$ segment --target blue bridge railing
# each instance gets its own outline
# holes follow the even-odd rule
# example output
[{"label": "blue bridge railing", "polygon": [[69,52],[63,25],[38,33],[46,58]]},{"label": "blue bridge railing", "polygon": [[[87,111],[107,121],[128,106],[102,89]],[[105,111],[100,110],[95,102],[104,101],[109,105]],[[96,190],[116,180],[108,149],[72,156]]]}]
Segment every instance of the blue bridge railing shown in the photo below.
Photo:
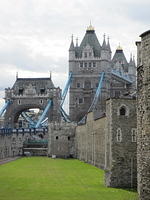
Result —
[{"label": "blue bridge railing", "polygon": [[19,128],[15,129],[11,128],[1,128],[0,131],[0,135],[5,135],[18,134],[22,134],[27,133],[31,134],[42,133],[40,132],[44,133],[47,133],[48,132],[48,128]]}]

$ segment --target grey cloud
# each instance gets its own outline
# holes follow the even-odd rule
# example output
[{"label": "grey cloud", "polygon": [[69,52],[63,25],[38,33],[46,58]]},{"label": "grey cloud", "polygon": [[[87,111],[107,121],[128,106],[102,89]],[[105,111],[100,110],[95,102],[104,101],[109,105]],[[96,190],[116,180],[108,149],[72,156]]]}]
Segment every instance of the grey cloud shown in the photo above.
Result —
[{"label": "grey cloud", "polygon": [[[137,34],[138,29],[140,30],[142,24],[149,23],[150,13],[148,10],[150,6],[148,1],[144,0],[143,1],[137,0],[113,0],[109,1],[93,0],[80,0],[64,1],[56,0],[53,3],[49,0],[26,0],[22,1],[16,0],[6,0],[0,2],[0,66],[5,74],[5,67],[10,66],[11,70],[22,70],[34,72],[34,71],[41,72],[53,71],[56,73],[66,73],[68,68],[68,55],[67,53],[69,45],[69,38],[72,33],[74,33],[79,36],[80,42],[85,32],[86,26],[88,26],[90,20],[92,20],[92,24],[95,26],[96,32],[101,38],[104,32],[114,36],[110,39],[117,41],[117,45],[122,39],[125,44],[131,44],[131,38],[126,36],[131,35],[131,29],[135,28],[133,36]],[[31,48],[30,42],[35,39],[39,41],[39,45],[44,42],[44,38],[49,38],[49,40],[54,42],[59,51],[54,54],[45,55],[42,50],[33,55],[33,48],[38,48],[38,45]],[[0,82],[1,88],[5,85],[11,86],[14,80],[10,74],[9,77],[5,76],[1,78]],[[134,26],[135,22],[141,22],[136,27]],[[61,55],[60,49],[65,52],[65,54]],[[53,51],[52,47],[49,46],[50,50]]]},{"label": "grey cloud", "polygon": [[128,8],[128,13],[127,13],[129,17],[133,20],[138,21],[145,24],[149,24],[150,14],[150,1],[148,4],[144,5],[142,3],[140,4],[135,4],[135,5]]},{"label": "grey cloud", "polygon": [[[2,71],[4,72],[0,79],[0,93],[4,94],[2,93],[4,93],[4,89],[9,87],[13,87],[12,86],[15,81],[15,72],[14,75],[9,74],[4,71],[4,68]],[[2,68],[0,65],[0,70]],[[4,98],[4,95],[3,96]]]},{"label": "grey cloud", "polygon": [[59,57],[45,56],[39,53],[34,56],[32,56],[32,52],[27,46],[23,44],[13,43],[13,44],[11,47],[7,46],[8,44],[0,50],[0,65],[10,65],[14,66],[19,69],[33,71],[41,72],[45,72],[50,70],[54,70],[56,72],[63,72],[66,70],[68,63],[67,64],[67,59],[64,57]]}]

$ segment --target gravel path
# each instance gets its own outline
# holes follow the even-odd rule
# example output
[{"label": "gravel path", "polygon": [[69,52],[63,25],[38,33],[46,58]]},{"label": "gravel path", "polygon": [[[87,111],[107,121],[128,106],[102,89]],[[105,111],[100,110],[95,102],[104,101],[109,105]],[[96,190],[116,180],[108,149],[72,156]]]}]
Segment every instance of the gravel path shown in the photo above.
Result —
[{"label": "gravel path", "polygon": [[22,157],[17,156],[19,157],[13,157],[2,159],[0,159],[0,165],[13,161],[18,159]]}]

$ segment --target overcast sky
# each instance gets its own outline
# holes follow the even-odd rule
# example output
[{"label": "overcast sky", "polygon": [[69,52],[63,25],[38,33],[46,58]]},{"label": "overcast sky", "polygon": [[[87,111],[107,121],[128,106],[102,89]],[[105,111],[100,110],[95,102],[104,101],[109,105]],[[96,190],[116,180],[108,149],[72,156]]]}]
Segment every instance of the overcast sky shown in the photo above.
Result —
[{"label": "overcast sky", "polygon": [[[141,38],[137,37],[143,32],[149,29],[150,11],[150,0],[113,0],[109,1],[95,0],[26,0],[0,0],[0,80],[0,98],[4,97],[4,88],[8,87],[12,87],[16,77],[16,72],[18,72],[20,77],[49,77],[49,71],[52,71],[52,78],[55,85],[63,88],[67,78],[68,66],[68,50],[72,34],[74,34],[74,38],[79,37],[79,44],[84,36],[87,27],[91,21],[95,29],[98,38],[101,44],[102,42],[104,33],[110,37],[110,42],[113,53],[120,42],[128,61],[131,52],[136,55],[136,49],[135,42]],[[0,101],[0,107],[2,104],[2,98]]]}]

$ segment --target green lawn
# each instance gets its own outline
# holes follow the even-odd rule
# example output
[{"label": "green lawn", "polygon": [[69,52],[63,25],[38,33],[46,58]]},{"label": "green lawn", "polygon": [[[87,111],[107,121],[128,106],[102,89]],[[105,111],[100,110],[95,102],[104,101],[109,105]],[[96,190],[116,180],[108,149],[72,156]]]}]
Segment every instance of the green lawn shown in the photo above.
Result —
[{"label": "green lawn", "polygon": [[136,200],[137,194],[126,190],[110,188],[106,188],[104,185],[104,172],[97,168],[88,164],[75,160],[52,159],[45,157],[30,157],[26,158],[23,158],[0,166],[0,200]]}]

